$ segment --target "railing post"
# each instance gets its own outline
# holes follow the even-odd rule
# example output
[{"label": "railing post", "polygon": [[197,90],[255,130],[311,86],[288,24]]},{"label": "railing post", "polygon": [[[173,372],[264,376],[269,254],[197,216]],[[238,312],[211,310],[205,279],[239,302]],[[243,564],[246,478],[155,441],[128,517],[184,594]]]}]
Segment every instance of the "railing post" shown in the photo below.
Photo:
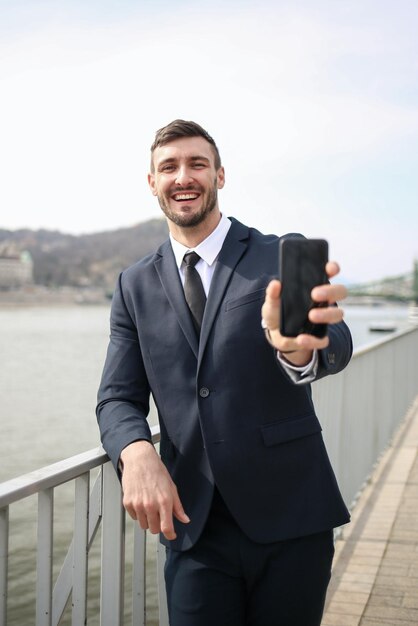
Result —
[{"label": "railing post", "polygon": [[[75,538],[73,538],[69,548],[60,572],[56,580],[53,595],[53,626],[59,624],[66,607],[69,598],[73,588],[73,582],[77,575],[74,570],[75,565],[74,558],[74,549]],[[101,521],[101,495],[102,483],[101,474],[99,474],[93,485],[89,499],[88,510],[88,517],[85,521],[88,525],[87,556]],[[81,527],[85,527],[80,520],[80,534],[84,537],[84,532]],[[90,488],[84,484],[84,487],[80,487],[80,492]],[[74,591],[72,596],[74,603],[74,598],[78,596],[78,592]],[[80,495],[80,503],[85,499]],[[76,508],[78,498],[76,493]],[[75,511],[74,515],[78,517],[78,513]],[[81,555],[77,559],[83,559]],[[80,563],[76,567],[77,571],[80,564]],[[91,477],[89,472],[89,483]],[[77,520],[75,525],[77,526]]]},{"label": "railing post", "polygon": [[36,626],[51,626],[52,622],[52,570],[53,548],[53,513],[54,491],[52,487],[38,493],[38,526],[37,567],[37,579]]},{"label": "railing post", "polygon": [[90,475],[91,474],[87,473],[76,479],[75,484],[74,528],[73,574],[72,579],[73,588],[72,591],[72,626],[78,626],[86,623],[87,613],[87,582],[88,560],[88,539],[89,517],[89,497]]},{"label": "railing post", "polygon": [[166,558],[166,548],[158,541],[157,548],[157,573],[158,595],[159,621],[159,626],[169,626],[169,622],[167,602],[164,573],[164,569]]},{"label": "railing post", "polygon": [[124,574],[124,541],[125,519],[122,504],[121,488],[116,474],[110,462],[103,466],[103,506],[102,531],[101,593],[100,607],[100,626],[121,626],[123,618]]},{"label": "railing post", "polygon": [[135,626],[145,626],[145,612],[146,570],[145,566],[146,558],[146,532],[140,528],[139,523],[135,521],[134,532],[133,568],[132,575],[132,624]]},{"label": "railing post", "polygon": [[0,508],[0,624],[7,624],[7,607],[8,575],[8,555],[9,521],[9,507]]}]

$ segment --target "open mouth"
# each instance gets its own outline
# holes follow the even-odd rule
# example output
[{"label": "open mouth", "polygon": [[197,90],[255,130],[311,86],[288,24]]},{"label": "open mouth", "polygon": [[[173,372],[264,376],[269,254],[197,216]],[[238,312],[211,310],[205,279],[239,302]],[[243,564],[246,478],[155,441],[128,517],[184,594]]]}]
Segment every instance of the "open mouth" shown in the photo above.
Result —
[{"label": "open mouth", "polygon": [[198,198],[200,194],[191,192],[187,193],[181,192],[183,193],[177,193],[172,196],[173,199],[178,202],[192,201]]}]

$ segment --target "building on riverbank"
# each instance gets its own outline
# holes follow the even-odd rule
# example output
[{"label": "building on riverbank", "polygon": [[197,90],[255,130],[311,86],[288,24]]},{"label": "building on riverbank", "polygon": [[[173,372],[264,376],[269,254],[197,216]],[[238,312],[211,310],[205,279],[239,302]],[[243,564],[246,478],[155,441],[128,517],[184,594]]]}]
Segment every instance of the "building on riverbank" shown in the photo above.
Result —
[{"label": "building on riverbank", "polygon": [[4,246],[0,246],[0,290],[7,290],[22,287],[33,283],[33,263],[31,255],[28,251],[20,251],[15,246],[9,245]]}]

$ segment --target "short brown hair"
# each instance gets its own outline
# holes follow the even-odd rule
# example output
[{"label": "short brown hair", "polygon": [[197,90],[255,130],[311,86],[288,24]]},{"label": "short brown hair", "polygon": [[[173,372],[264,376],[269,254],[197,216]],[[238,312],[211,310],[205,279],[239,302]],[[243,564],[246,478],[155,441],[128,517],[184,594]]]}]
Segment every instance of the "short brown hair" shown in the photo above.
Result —
[{"label": "short brown hair", "polygon": [[218,148],[214,140],[207,131],[203,129],[200,125],[192,121],[185,121],[178,118],[156,132],[155,139],[151,147],[151,172],[154,172],[153,153],[156,148],[163,146],[179,138],[190,137],[202,137],[211,145],[214,152],[215,160],[215,167],[217,171],[221,166],[221,160]]}]

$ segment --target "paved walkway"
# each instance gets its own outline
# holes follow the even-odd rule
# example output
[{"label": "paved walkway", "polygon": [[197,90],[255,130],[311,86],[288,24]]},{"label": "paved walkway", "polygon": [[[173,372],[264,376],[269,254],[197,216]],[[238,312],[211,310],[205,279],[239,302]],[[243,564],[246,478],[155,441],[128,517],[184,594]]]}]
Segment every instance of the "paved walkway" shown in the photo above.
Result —
[{"label": "paved walkway", "polygon": [[371,480],[362,493],[353,513],[352,522],[344,528],[342,537],[337,541],[333,575],[328,594],[326,608],[322,626],[403,626],[418,625],[418,396],[390,447],[383,456]]}]

